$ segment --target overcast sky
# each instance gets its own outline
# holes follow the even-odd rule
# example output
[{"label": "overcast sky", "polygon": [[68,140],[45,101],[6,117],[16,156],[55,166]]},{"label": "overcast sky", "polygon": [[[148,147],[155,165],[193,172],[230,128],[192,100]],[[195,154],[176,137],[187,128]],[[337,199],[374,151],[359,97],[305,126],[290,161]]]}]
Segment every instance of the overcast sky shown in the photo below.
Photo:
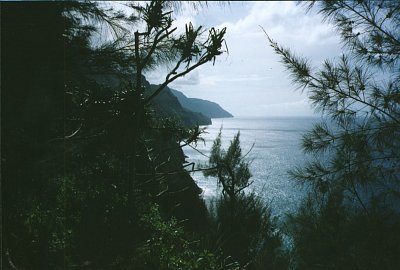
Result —
[{"label": "overcast sky", "polygon": [[[289,47],[299,55],[309,58],[313,66],[318,66],[324,59],[338,57],[341,53],[341,47],[338,36],[331,25],[323,21],[321,16],[314,13],[306,13],[305,7],[292,2],[231,2],[229,6],[223,6],[212,3],[206,8],[195,11],[191,9],[183,9],[176,18],[176,26],[183,27],[189,20],[195,25],[203,25],[209,28],[213,26],[217,28],[227,27],[226,40],[230,54],[225,54],[219,57],[214,66],[210,62],[171,84],[170,87],[182,91],[186,96],[205,99],[219,103],[224,108],[236,116],[305,116],[314,114],[309,104],[306,94],[302,94],[292,85],[288,74],[268,43],[265,35],[260,27],[261,25],[270,36],[281,45]],[[157,71],[146,74],[147,79],[152,83],[160,83],[165,77],[165,73]]]}]

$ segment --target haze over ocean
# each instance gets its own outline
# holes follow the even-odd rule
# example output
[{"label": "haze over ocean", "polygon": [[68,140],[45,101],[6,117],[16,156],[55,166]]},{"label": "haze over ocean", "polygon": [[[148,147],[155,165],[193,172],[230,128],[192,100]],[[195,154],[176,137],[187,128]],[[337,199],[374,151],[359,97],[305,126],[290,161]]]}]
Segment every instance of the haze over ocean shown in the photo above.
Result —
[{"label": "haze over ocean", "polygon": [[[208,159],[205,155],[209,155],[214,140],[222,126],[222,142],[225,150],[236,133],[240,130],[240,138],[243,155],[251,150],[247,157],[252,161],[250,166],[253,184],[249,188],[264,198],[266,202],[270,204],[274,215],[282,217],[287,213],[291,213],[296,210],[305,193],[305,188],[289,177],[287,171],[305,163],[309,157],[301,151],[301,142],[302,134],[311,129],[314,123],[318,122],[321,119],[317,117],[237,117],[233,118],[226,118],[212,119],[212,125],[206,127],[207,133],[203,135],[206,144],[199,142],[197,148],[203,155],[189,147],[185,147],[184,151],[189,162],[206,165]],[[211,177],[207,178],[203,176],[202,172],[196,172],[191,174],[203,191],[203,195],[206,200],[210,200],[218,194],[217,179]],[[254,147],[251,148],[254,142]]]}]

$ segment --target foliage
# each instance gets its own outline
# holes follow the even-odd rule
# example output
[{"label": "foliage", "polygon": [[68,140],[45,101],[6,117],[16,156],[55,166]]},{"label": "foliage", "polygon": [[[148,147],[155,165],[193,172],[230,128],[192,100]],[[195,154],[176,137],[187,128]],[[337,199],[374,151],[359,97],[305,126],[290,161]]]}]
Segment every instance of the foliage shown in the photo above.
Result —
[{"label": "foliage", "polygon": [[392,214],[377,207],[371,208],[368,214],[342,206],[340,195],[330,195],[326,202],[322,205],[315,203],[310,196],[303,204],[296,215],[290,216],[288,221],[290,233],[293,237],[293,244],[294,248],[292,256],[296,263],[296,269],[397,269],[400,265],[398,254],[400,250],[398,232],[400,224],[398,219],[394,219]]},{"label": "foliage", "polygon": [[214,217],[217,227],[216,236],[217,234],[218,244],[222,249],[224,253],[231,256],[247,269],[285,269],[287,265],[287,261],[283,249],[281,232],[278,230],[277,221],[272,215],[271,209],[254,193],[246,194],[242,193],[236,197],[234,212],[231,211],[231,200],[227,197],[221,197],[216,201]]},{"label": "foliage", "polygon": [[395,1],[323,1],[312,3],[309,7],[315,6],[325,19],[332,21],[349,52],[334,62],[326,60],[318,72],[312,69],[309,61],[295,55],[289,50],[282,47],[268,37],[271,45],[291,74],[295,84],[308,91],[310,100],[315,107],[328,117],[329,121],[317,125],[303,137],[303,147],[305,151],[317,154],[329,152],[329,162],[323,163],[317,160],[306,167],[291,171],[294,177],[310,184],[321,193],[334,192],[339,189],[345,191],[351,200],[357,200],[360,206],[366,208],[370,197],[381,197],[384,203],[392,204],[399,199],[399,171],[400,163],[399,152],[400,112],[399,47],[400,43],[399,28],[399,3]]},{"label": "foliage", "polygon": [[204,176],[210,176],[217,177],[219,183],[222,187],[222,196],[216,200],[213,216],[217,229],[215,233],[217,241],[217,246],[221,248],[224,254],[231,256],[247,269],[257,269],[265,267],[276,269],[281,269],[285,267],[286,263],[282,249],[282,242],[281,235],[277,228],[276,222],[271,213],[271,209],[254,193],[246,193],[245,189],[251,185],[250,179],[251,175],[249,167],[249,162],[246,158],[247,154],[242,156],[242,150],[240,144],[240,131],[235,135],[227,150],[222,149],[221,130],[214,141],[209,159],[209,167],[211,168],[204,171]]},{"label": "foliage", "polygon": [[251,175],[249,168],[249,163],[242,154],[242,151],[240,145],[240,130],[235,136],[231,142],[228,150],[222,149],[221,130],[213,143],[209,160],[210,167],[214,169],[204,171],[204,175],[217,177],[218,183],[222,185],[222,191],[224,196],[228,196],[232,201],[246,188],[253,182],[249,182]]},{"label": "foliage", "polygon": [[197,241],[190,242],[185,238],[183,229],[179,225],[175,219],[165,221],[161,218],[159,208],[155,204],[147,214],[142,217],[143,222],[151,234],[150,238],[147,240],[143,246],[139,247],[138,256],[138,261],[134,262],[132,269],[214,269],[233,269],[228,265],[222,265],[214,254],[209,251],[200,249]]},{"label": "foliage", "polygon": [[318,124],[303,137],[303,150],[314,155],[316,160],[303,167],[292,170],[290,175],[312,188],[308,198],[295,215],[290,216],[288,222],[289,232],[293,240],[293,259],[295,269],[397,269],[400,264],[397,255],[400,247],[398,236],[399,222],[398,207],[400,186],[399,171],[400,96],[399,49],[400,4],[395,1],[340,1],[313,1],[307,4],[309,9],[314,8],[327,20],[333,23],[342,40],[347,52],[335,61],[326,60],[317,71],[312,68],[310,62],[279,45],[268,36],[269,43],[279,56],[292,77],[294,83],[308,93],[311,103],[326,117],[324,122]]},{"label": "foliage", "polygon": [[316,5],[319,13],[323,15],[325,19],[331,21],[335,26],[344,44],[354,53],[358,60],[364,61],[369,64],[378,66],[386,69],[387,67],[394,68],[399,64],[398,53],[400,49],[398,28],[400,27],[399,10],[398,12],[399,4],[394,1],[370,1],[321,1],[321,4],[314,1],[307,3],[309,9]]},{"label": "foliage", "polygon": [[[166,62],[187,61],[178,49],[167,50],[168,46],[175,46],[176,40],[187,41],[186,36],[174,37],[167,26],[172,22],[171,12],[164,10],[163,2],[150,2],[143,8],[132,9],[131,14],[124,14],[97,2],[71,2],[37,3],[2,3],[2,24],[7,25],[2,32],[5,42],[3,63],[7,68],[2,75],[2,150],[3,204],[3,267],[20,269],[113,268],[117,262],[128,262],[132,252],[150,233],[140,221],[147,203],[161,202],[163,216],[176,216],[177,220],[188,219],[185,224],[193,224],[193,233],[205,222],[206,208],[199,196],[199,189],[182,167],[184,156],[179,144],[185,141],[196,142],[200,133],[196,128],[179,132],[169,129],[173,136],[165,136],[165,129],[158,129],[162,124],[153,118],[150,112],[150,98],[143,95],[143,84],[132,83],[132,79],[143,79],[138,71],[153,68]],[[200,56],[190,57],[190,63],[177,72],[164,86],[222,53],[223,31],[213,30],[205,41],[200,42]],[[141,36],[140,42],[135,42],[133,29],[138,29],[140,22],[150,22],[146,33]],[[104,39],[104,27],[109,30],[110,37]]]}]

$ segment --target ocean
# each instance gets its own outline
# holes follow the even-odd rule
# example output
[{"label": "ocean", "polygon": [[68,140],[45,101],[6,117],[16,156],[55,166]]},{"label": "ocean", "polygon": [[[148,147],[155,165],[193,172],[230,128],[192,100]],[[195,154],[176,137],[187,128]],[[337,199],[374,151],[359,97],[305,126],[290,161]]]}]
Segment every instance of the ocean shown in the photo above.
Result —
[{"label": "ocean", "polygon": [[[305,154],[301,149],[301,139],[303,134],[312,128],[313,124],[317,123],[320,119],[315,117],[283,117],[255,118],[236,117],[232,118],[226,118],[212,119],[212,125],[206,126],[206,133],[202,136],[206,142],[198,142],[197,151],[189,147],[184,147],[184,152],[187,157],[187,161],[200,165],[206,166],[213,142],[222,127],[222,143],[224,150],[228,147],[235,134],[240,130],[240,139],[243,154],[250,153],[246,156],[251,162],[250,169],[253,183],[248,189],[261,196],[272,209],[272,214],[280,219],[284,218],[286,214],[295,212],[307,192],[307,188],[300,185],[288,175],[288,170],[304,165],[311,157]],[[195,172],[191,175],[203,190],[202,195],[206,201],[210,201],[221,193],[220,187],[218,187],[216,178],[203,176],[202,172]]]}]

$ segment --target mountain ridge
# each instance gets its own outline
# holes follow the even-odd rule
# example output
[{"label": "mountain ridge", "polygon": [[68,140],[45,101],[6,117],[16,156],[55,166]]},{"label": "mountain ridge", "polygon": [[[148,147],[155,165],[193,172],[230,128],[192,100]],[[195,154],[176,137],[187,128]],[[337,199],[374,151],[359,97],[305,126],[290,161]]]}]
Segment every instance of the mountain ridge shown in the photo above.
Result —
[{"label": "mountain ridge", "polygon": [[[158,117],[171,117],[176,119],[180,119],[183,125],[187,126],[204,125],[211,125],[212,123],[211,118],[232,117],[232,115],[220,107],[217,103],[206,100],[191,98],[187,98],[184,94],[177,90],[171,88],[167,86],[151,101],[151,103]],[[131,75],[118,75],[114,73],[98,73],[96,74],[88,74],[87,77],[95,81],[99,84],[121,91],[125,87],[134,81]],[[142,83],[145,89],[145,96],[150,96],[160,85],[151,84],[142,74]]]},{"label": "mountain ridge", "polygon": [[191,110],[191,111],[201,113],[206,116],[210,118],[229,118],[233,117],[233,115],[221,107],[218,103],[207,100],[196,98],[190,98],[185,95],[181,92],[177,90],[170,88],[173,95],[176,96],[182,107]]},{"label": "mountain ridge", "polygon": [[[169,87],[166,87],[160,94],[155,97],[152,103],[156,110],[159,116],[164,117],[173,117],[180,118],[183,123],[187,126],[202,125],[208,125],[212,124],[211,118],[199,112],[194,111],[184,107],[180,102],[178,98],[174,95]],[[151,85],[148,87],[150,94],[157,89],[158,85],[149,84]]]}]

